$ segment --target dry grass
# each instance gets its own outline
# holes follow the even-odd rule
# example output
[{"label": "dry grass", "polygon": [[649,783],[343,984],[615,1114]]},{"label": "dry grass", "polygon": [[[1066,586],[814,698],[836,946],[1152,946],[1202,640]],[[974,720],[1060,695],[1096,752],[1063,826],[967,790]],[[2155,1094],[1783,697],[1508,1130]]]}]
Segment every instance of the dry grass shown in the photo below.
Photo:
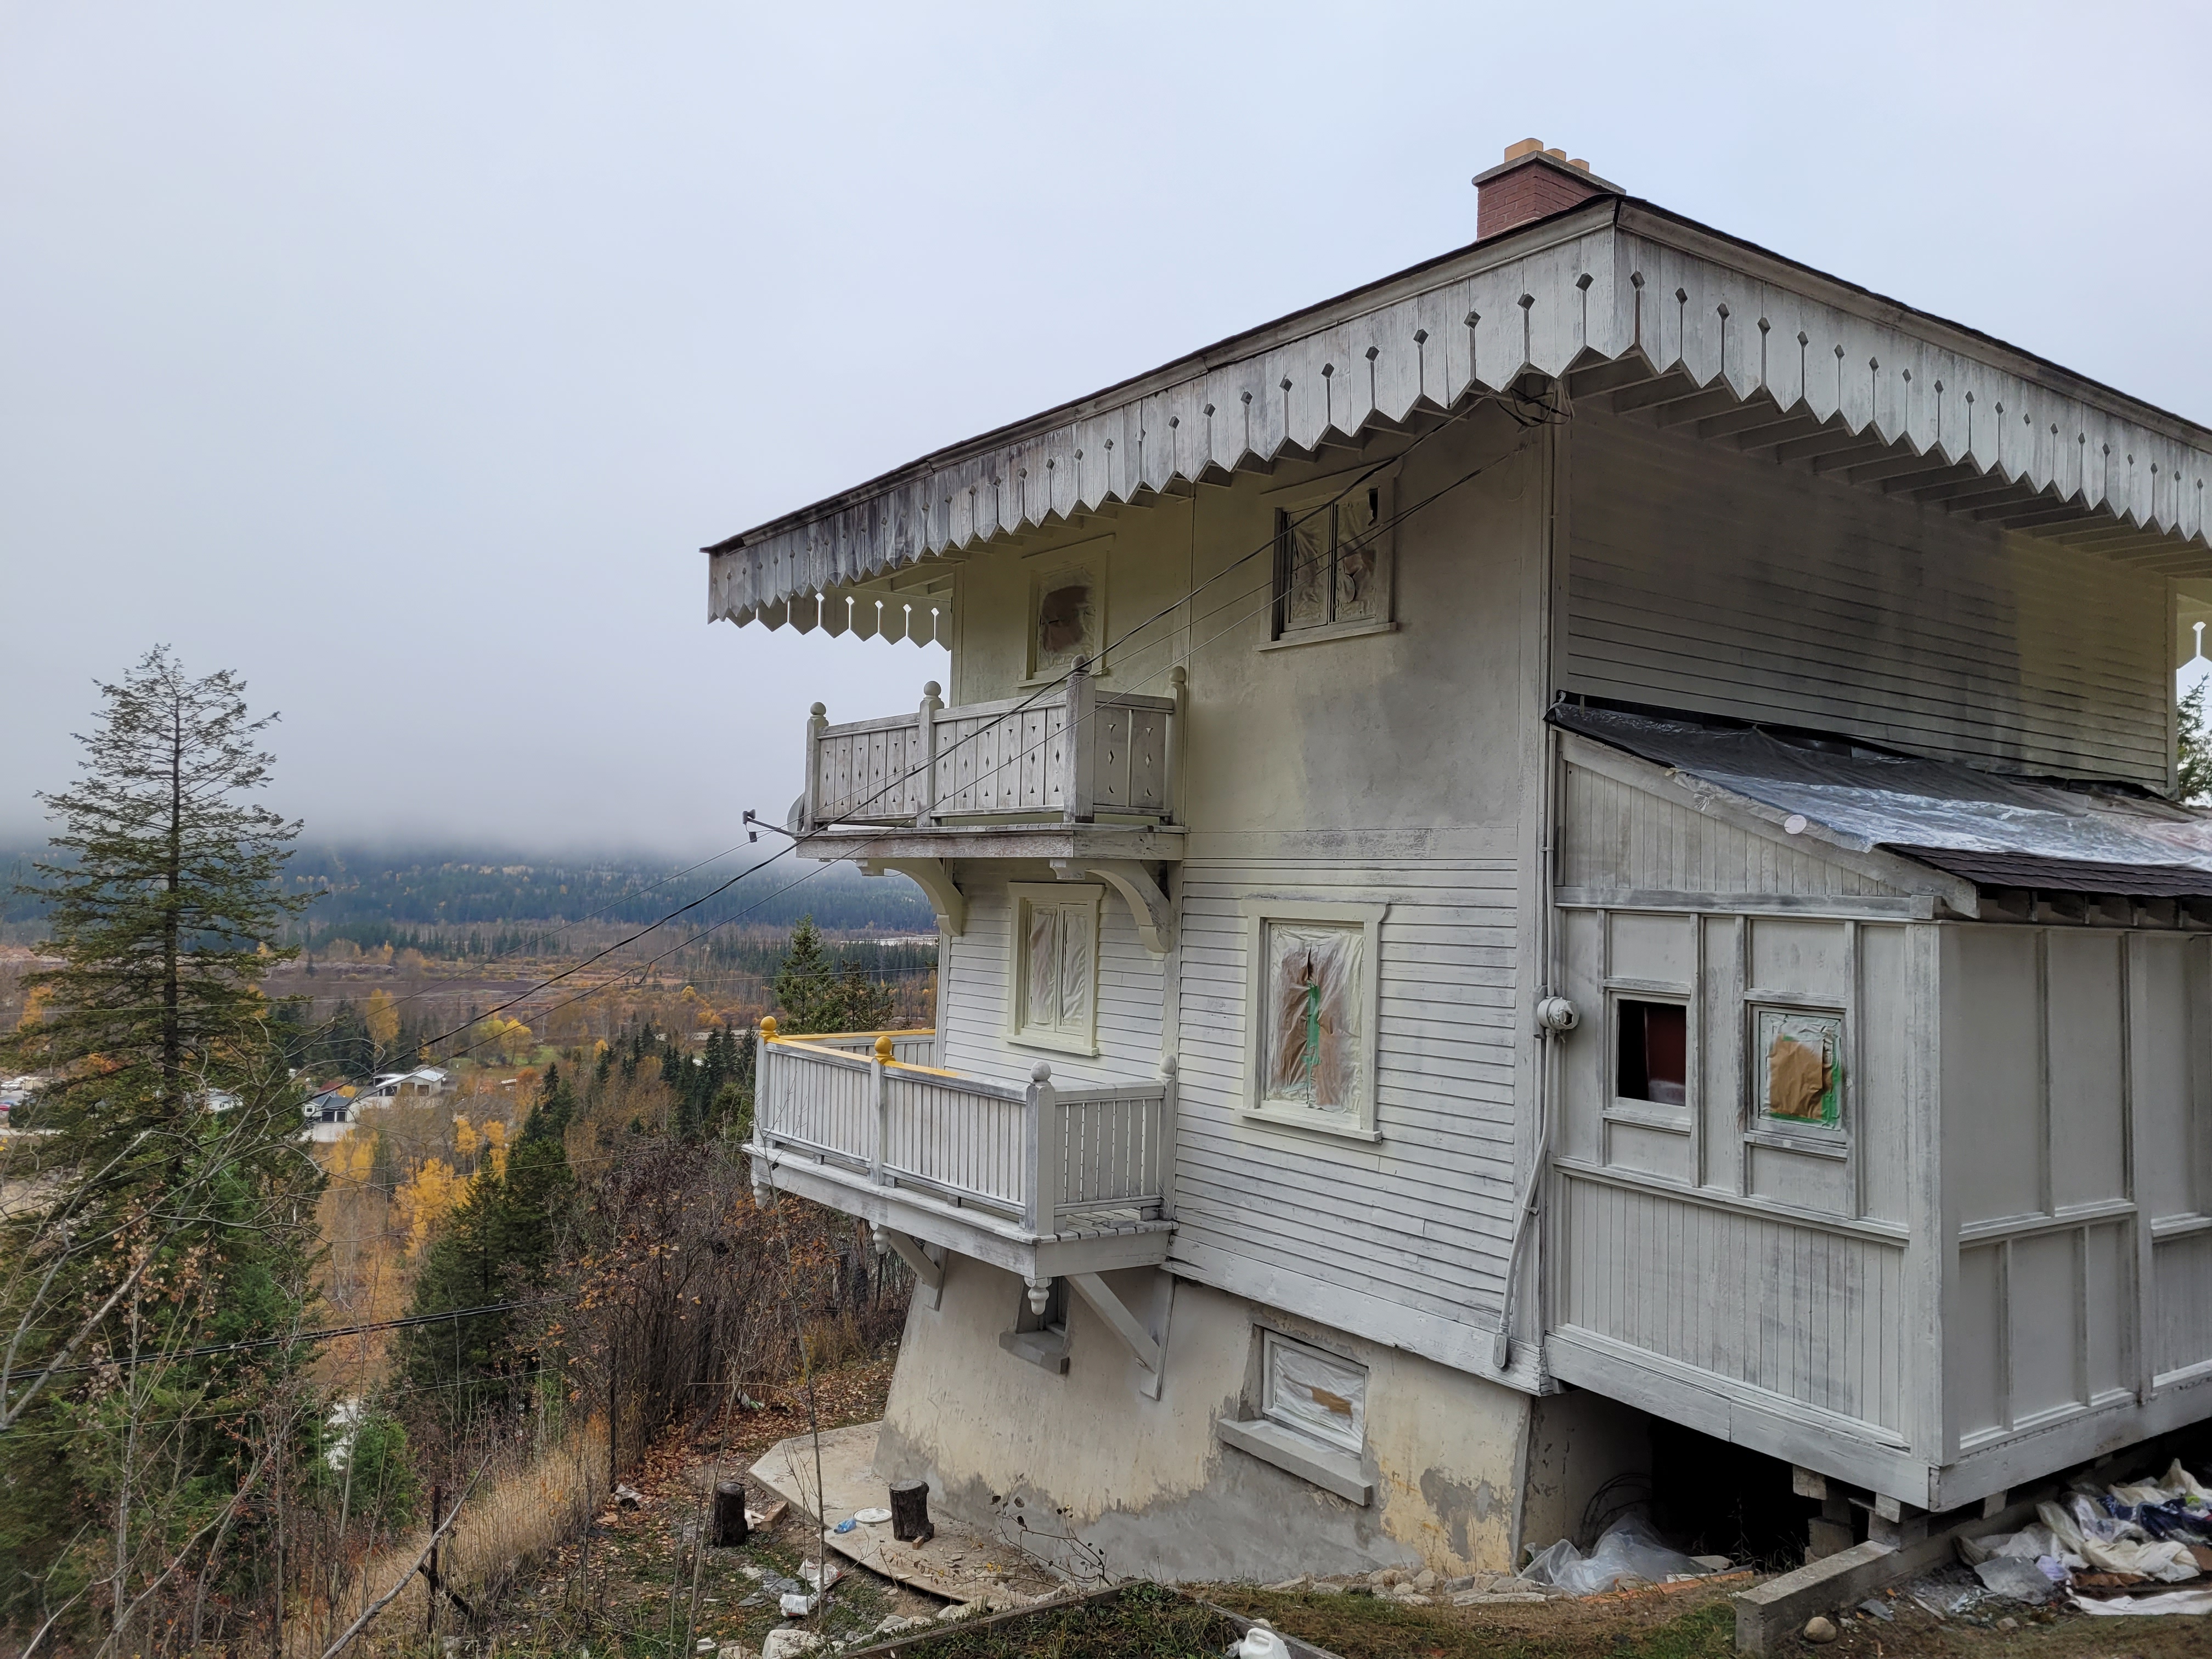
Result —
[{"label": "dry grass", "polygon": [[[466,1498],[459,1520],[441,1546],[441,1572],[472,1607],[489,1607],[512,1582],[551,1556],[563,1542],[578,1535],[609,1499],[605,1420],[596,1418],[534,1460],[518,1460],[504,1468],[496,1454]],[[428,1582],[412,1570],[429,1538],[428,1523],[395,1538],[360,1565],[346,1594],[317,1620],[294,1626],[296,1639],[287,1642],[288,1659],[316,1659],[332,1638],[404,1574],[414,1575],[364,1638],[370,1642],[426,1628]],[[441,1624],[448,1630],[459,1628],[458,1614],[441,1607]]]}]

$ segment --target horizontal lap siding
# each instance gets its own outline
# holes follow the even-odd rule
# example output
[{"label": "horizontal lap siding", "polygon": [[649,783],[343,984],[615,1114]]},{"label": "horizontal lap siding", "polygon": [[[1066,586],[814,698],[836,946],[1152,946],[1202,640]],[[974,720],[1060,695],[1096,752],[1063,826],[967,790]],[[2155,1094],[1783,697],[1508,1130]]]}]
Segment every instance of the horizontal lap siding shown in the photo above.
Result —
[{"label": "horizontal lap siding", "polygon": [[1779,468],[1628,422],[1595,418],[1576,423],[1565,683],[1570,690],[1638,703],[1850,732],[1920,754],[2163,786],[2166,775],[2170,690],[2165,584],[2082,554],[1849,485]]},{"label": "horizontal lap siding", "polygon": [[1840,1415],[1903,1431],[1909,1337],[1901,1248],[1775,1218],[1752,1216],[1571,1176],[1561,1183],[1567,1251],[1559,1270],[1561,1296],[1557,1322]]},{"label": "horizontal lap siding", "polygon": [[[1411,860],[1354,865],[1197,860],[1184,867],[1181,918],[1179,1238],[1449,1320],[1496,1310],[1510,1243],[1515,1166],[1514,1094],[1516,870],[1510,861]],[[1381,926],[1376,1083],[1379,1145],[1340,1142],[1247,1123],[1237,1115],[1248,1103],[1244,898],[1256,894],[1390,905]]]},{"label": "horizontal lap siding", "polygon": [[1070,1088],[1115,1083],[1156,1081],[1160,1075],[1163,965],[1138,939],[1127,906],[1109,888],[1100,906],[1097,997],[1098,1056],[1091,1057],[1012,1044],[1006,1033],[1011,901],[1005,876],[966,866],[958,874],[969,902],[966,930],[950,942],[942,989],[945,1012],[945,1051],[941,1066],[993,1082],[1024,1085],[1040,1060],[1050,1066],[1054,1084]]}]

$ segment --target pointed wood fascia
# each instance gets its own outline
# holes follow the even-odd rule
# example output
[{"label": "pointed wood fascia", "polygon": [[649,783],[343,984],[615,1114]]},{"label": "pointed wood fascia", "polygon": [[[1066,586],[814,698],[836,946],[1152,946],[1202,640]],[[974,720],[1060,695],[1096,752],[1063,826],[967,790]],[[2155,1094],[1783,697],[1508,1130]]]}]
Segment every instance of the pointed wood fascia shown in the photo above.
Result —
[{"label": "pointed wood fascia", "polygon": [[868,859],[855,860],[863,874],[873,876],[893,872],[905,875],[922,889],[930,901],[940,927],[955,938],[964,934],[967,907],[965,897],[958,890],[943,860],[936,859]]},{"label": "pointed wood fascia", "polygon": [[1087,876],[1097,878],[1114,888],[1129,908],[1141,943],[1154,955],[1165,955],[1173,946],[1175,928],[1172,902],[1144,864],[1135,860],[1054,860],[1051,867],[1060,880],[1079,880]]}]

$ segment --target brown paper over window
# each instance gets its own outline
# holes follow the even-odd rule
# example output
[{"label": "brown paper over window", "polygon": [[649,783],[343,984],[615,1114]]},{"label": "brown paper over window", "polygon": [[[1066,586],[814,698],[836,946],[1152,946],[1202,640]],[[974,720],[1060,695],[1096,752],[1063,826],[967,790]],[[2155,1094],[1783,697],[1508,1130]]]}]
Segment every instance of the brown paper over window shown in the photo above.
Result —
[{"label": "brown paper over window", "polygon": [[1768,1056],[1769,1097],[1767,1109],[1771,1115],[1820,1123],[1826,1119],[1825,1098],[1828,1083],[1828,1065],[1823,1047],[1779,1036],[1772,1042]]}]

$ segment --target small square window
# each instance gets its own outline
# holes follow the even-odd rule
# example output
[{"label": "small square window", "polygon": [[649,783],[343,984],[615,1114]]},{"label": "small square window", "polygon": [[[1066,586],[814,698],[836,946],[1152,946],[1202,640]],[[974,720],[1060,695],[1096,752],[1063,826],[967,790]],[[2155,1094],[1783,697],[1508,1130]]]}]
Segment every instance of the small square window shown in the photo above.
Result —
[{"label": "small square window", "polygon": [[1766,1007],[1755,1010],[1755,1053],[1759,1120],[1763,1125],[1780,1128],[1837,1131],[1842,1128],[1842,1016]]},{"label": "small square window", "polygon": [[1272,637],[1278,640],[1328,629],[1354,629],[1389,621],[1389,534],[1383,485],[1353,489],[1341,497],[1278,510]]},{"label": "small square window", "polygon": [[1357,1454],[1364,1448],[1364,1401],[1368,1374],[1365,1368],[1341,1358],[1291,1340],[1269,1331],[1264,1334],[1262,1416],[1336,1449]]},{"label": "small square window", "polygon": [[1618,1048],[1615,1097],[1674,1106],[1687,1103],[1687,1009],[1684,1005],[1622,999],[1616,1005]]}]

